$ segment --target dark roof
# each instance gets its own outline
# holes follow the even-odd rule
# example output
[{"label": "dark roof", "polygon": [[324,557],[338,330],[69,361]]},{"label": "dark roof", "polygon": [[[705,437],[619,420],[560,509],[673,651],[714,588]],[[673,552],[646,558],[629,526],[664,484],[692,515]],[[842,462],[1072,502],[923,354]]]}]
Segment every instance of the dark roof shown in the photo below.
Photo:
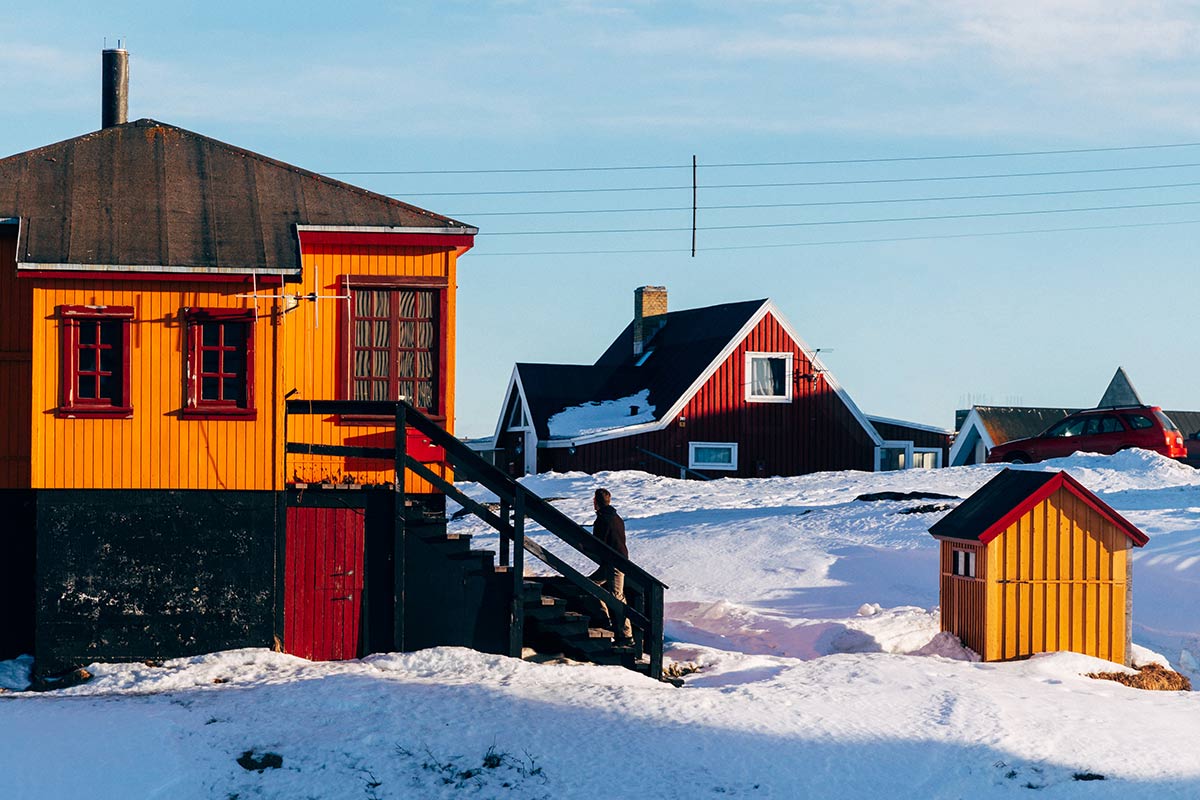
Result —
[{"label": "dark roof", "polygon": [[958,539],[977,540],[997,522],[1054,478],[1056,473],[1048,472],[1005,469],[929,529],[932,535]]},{"label": "dark roof", "polygon": [[762,299],[666,313],[661,326],[645,346],[645,360],[638,366],[642,356],[633,353],[633,322],[629,323],[593,365],[518,364],[517,368],[539,440],[549,440],[548,419],[559,411],[588,402],[618,399],[649,389],[649,402],[655,409],[655,419],[660,420],[766,302]]},{"label": "dark roof", "polygon": [[516,364],[528,407],[539,440],[549,439],[548,424],[549,418],[563,409],[597,399],[616,399],[603,396],[603,387],[609,376],[609,371],[586,365],[569,365],[526,363]]},{"label": "dark roof", "polygon": [[997,446],[1010,441],[1037,436],[1055,423],[1080,409],[1062,408],[974,406],[973,410],[977,413],[993,444]]},{"label": "dark roof", "polygon": [[22,264],[52,264],[206,267],[294,270],[300,265],[295,224],[446,228],[460,228],[462,223],[168,124],[142,119],[0,159],[0,218],[19,217],[22,222],[17,261]]},{"label": "dark roof", "polygon": [[1060,488],[1066,489],[1090,505],[1103,516],[1123,530],[1138,546],[1144,545],[1149,538],[1067,473],[1005,469],[929,529],[930,534],[937,537],[981,542],[985,544],[995,538],[1017,518]]}]

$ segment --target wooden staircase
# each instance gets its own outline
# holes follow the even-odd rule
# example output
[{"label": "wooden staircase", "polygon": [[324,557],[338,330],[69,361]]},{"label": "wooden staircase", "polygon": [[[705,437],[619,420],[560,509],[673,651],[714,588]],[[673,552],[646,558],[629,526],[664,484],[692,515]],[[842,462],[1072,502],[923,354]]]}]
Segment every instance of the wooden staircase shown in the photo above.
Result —
[{"label": "wooden staircase", "polygon": [[547,589],[561,591],[560,587],[547,586],[547,579],[526,578],[523,585],[523,602],[525,614],[525,646],[536,653],[559,653],[576,660],[608,665],[618,665],[650,675],[650,660],[642,655],[637,642],[619,645],[615,643],[613,630],[593,626],[593,618],[584,610],[572,610],[579,607],[581,598],[575,602],[546,593]]},{"label": "wooden staircase", "polygon": [[[603,543],[556,508],[500,471],[406,402],[288,400],[287,414],[386,416],[395,419],[395,448],[286,442],[286,452],[388,460],[394,463],[396,479],[392,485],[390,545],[391,598],[377,597],[377,604],[394,618],[394,633],[387,643],[399,651],[439,645],[458,645],[520,657],[530,650],[543,654],[561,654],[577,660],[622,666],[659,679],[662,675],[664,583]],[[472,548],[470,535],[447,533],[445,514],[405,497],[405,472],[419,476],[499,532],[499,552]],[[499,499],[498,512],[474,500],[436,472],[407,454],[405,429],[413,427],[444,452],[445,462],[457,475],[482,485]],[[625,573],[625,602],[595,583],[542,544],[525,537],[528,522],[536,522],[557,545],[566,545],[597,564],[607,564]],[[612,631],[595,625],[602,603],[609,609],[615,627],[628,619],[634,632],[631,644],[616,645]],[[547,577],[525,576],[524,557],[527,552],[558,574]]]},{"label": "wooden staircase", "polygon": [[[569,583],[557,578],[526,577],[522,582],[521,599],[524,615],[522,656],[533,659],[560,654],[574,660],[606,665],[618,665],[646,674],[650,674],[650,660],[640,653],[636,642],[617,645],[612,630],[596,626],[596,621],[588,611],[587,599],[572,591]],[[471,534],[446,533],[445,517],[427,516],[418,517],[409,513],[409,532],[418,537],[425,546],[450,563],[446,570],[437,570],[437,580],[442,586],[458,584],[453,573],[456,567],[462,571],[461,582],[467,584],[474,578],[486,583],[483,593],[494,595],[510,586],[513,567],[496,563],[497,552],[490,550],[472,548]],[[598,614],[598,606],[590,610]]]}]

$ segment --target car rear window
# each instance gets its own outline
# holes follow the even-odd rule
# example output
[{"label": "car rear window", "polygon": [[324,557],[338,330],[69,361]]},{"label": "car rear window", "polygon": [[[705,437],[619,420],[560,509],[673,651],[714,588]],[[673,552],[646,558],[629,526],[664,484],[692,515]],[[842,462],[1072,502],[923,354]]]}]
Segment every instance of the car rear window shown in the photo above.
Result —
[{"label": "car rear window", "polygon": [[1125,419],[1132,429],[1145,429],[1154,427],[1154,423],[1148,416],[1141,414],[1126,414]]},{"label": "car rear window", "polygon": [[1179,430],[1170,418],[1160,411],[1154,411],[1155,415],[1163,425],[1166,430],[1176,432]]}]

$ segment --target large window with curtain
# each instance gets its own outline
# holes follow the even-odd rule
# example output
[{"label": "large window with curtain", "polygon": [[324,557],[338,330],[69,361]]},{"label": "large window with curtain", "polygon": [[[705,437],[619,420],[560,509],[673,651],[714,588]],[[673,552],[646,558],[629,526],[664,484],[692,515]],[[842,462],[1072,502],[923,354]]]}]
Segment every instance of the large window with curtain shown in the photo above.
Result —
[{"label": "large window with curtain", "polygon": [[440,326],[442,290],[438,289],[365,284],[360,285],[348,280],[350,300],[347,365],[347,397],[353,400],[387,400],[404,399],[429,414],[439,415],[439,391],[442,345]]},{"label": "large window with curtain", "polygon": [[751,352],[746,354],[746,401],[751,402],[765,402],[786,403],[792,400],[793,357],[792,353],[765,353]]}]

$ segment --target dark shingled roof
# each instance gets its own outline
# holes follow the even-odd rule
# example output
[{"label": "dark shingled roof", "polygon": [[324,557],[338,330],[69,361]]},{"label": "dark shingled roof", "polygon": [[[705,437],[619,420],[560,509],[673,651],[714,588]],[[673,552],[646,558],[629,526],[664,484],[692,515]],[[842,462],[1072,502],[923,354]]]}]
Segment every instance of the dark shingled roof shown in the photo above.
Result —
[{"label": "dark shingled roof", "polygon": [[1082,499],[1120,528],[1139,546],[1145,545],[1148,537],[1064,471],[1048,472],[1027,470],[1005,469],[929,529],[931,536],[987,543],[997,536],[1010,522],[1014,515],[1022,514],[1059,488],[1064,488]]},{"label": "dark shingled roof", "polygon": [[1005,469],[930,528],[929,532],[935,536],[976,541],[997,522],[1056,477],[1058,473]]},{"label": "dark shingled roof", "polygon": [[22,225],[17,261],[23,264],[72,264],[297,270],[299,258],[295,224],[409,227],[461,229],[462,223],[168,124],[142,119],[0,159],[0,217],[20,217]]},{"label": "dark shingled roof", "polygon": [[636,365],[642,357],[633,353],[633,322],[628,325],[593,365],[516,364],[539,440],[549,440],[548,419],[566,408],[592,401],[614,400],[649,389],[649,402],[655,409],[655,419],[660,420],[767,300],[761,299],[666,313],[662,325],[645,346],[648,355],[640,366]]}]

